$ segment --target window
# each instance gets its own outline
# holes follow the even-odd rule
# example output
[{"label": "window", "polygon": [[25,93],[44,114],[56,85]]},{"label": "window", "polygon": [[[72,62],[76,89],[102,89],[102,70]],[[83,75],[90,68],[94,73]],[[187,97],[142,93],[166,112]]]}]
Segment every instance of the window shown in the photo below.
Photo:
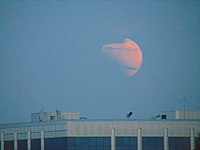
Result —
[{"label": "window", "polygon": [[104,137],[103,139],[103,137],[100,137],[96,138],[96,145],[99,147],[103,147],[104,142],[103,144]]},{"label": "window", "polygon": [[62,138],[45,138],[45,150],[80,150],[110,150],[111,148],[110,137],[64,137]]},{"label": "window", "polygon": [[190,148],[190,138],[188,137],[169,137],[169,150],[189,150]]},{"label": "window", "polygon": [[45,138],[44,142],[45,144],[45,150],[66,150],[67,144],[67,138]]},{"label": "window", "polygon": [[32,139],[31,142],[31,150],[40,150],[41,148],[41,139]]},{"label": "window", "polygon": [[27,150],[27,140],[18,140],[17,142],[17,146],[19,150]]},{"label": "window", "polygon": [[143,150],[164,150],[164,144],[163,137],[143,137],[142,140],[142,146]]},{"label": "window", "polygon": [[50,116],[50,120],[55,120],[55,116]]},{"label": "window", "polygon": [[7,150],[14,150],[14,141],[4,141],[4,149]]},{"label": "window", "polygon": [[75,145],[75,138],[73,137],[68,137],[67,140],[67,147],[74,147]]},{"label": "window", "polygon": [[137,150],[137,137],[116,137],[116,150]]},{"label": "window", "polygon": [[167,119],[167,116],[165,115],[161,115],[161,119]]}]

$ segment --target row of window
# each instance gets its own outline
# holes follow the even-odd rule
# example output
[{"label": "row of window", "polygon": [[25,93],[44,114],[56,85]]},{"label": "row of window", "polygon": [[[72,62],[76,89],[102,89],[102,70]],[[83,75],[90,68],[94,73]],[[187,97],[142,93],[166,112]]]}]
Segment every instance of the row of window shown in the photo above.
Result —
[{"label": "row of window", "polygon": [[[50,139],[45,139],[45,150],[54,150],[56,149],[63,150],[61,149],[66,150],[97,150],[95,149],[102,150],[110,150],[111,148],[111,142],[109,137],[76,137],[71,137],[67,138],[60,138],[58,139],[54,138]],[[58,148],[57,144],[61,145]],[[56,145],[52,143],[57,143]]]},{"label": "row of window", "polygon": [[[47,138],[44,140],[45,150],[110,150],[111,148],[111,138],[109,137],[65,137],[61,138]],[[142,140],[142,149],[145,150],[164,150],[164,146],[163,137],[143,137]],[[137,150],[137,137],[116,137],[116,150]],[[188,137],[169,137],[169,150],[190,150],[190,138]],[[41,140],[39,139],[32,139],[31,142],[31,150],[40,150],[41,146]],[[18,140],[17,145],[18,143],[18,149],[21,150],[27,150],[27,140]],[[5,141],[4,144],[4,149],[7,150],[14,150],[14,141]]]},{"label": "row of window", "polygon": [[[65,137],[67,135],[67,131],[65,130],[57,130],[55,131],[45,131],[45,137],[51,138],[52,137]],[[40,138],[41,136],[41,132],[31,132],[31,137],[34,139]],[[17,137],[20,139],[26,139],[28,138],[28,134],[26,133],[17,133]],[[6,140],[12,140],[14,139],[14,135],[13,133],[11,134],[4,134],[5,141]]]},{"label": "row of window", "polygon": [[41,126],[41,125],[30,126],[26,126],[17,128],[18,127],[12,128],[0,129],[0,133],[2,133],[13,134],[14,132],[23,133],[27,133],[28,131],[35,132],[40,132],[41,130],[50,131],[62,130],[66,130],[66,123],[62,123],[64,124],[54,124]]}]

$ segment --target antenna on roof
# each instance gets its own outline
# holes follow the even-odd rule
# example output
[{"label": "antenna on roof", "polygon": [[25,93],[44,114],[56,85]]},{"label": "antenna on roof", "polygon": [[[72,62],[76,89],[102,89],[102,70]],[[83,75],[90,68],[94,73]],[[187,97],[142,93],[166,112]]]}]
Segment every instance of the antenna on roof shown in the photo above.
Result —
[{"label": "antenna on roof", "polygon": [[185,112],[186,102],[185,95],[183,98],[183,106],[184,116],[184,120],[185,118]]},{"label": "antenna on roof", "polygon": [[130,118],[130,116],[134,113],[130,112],[126,115],[126,118]]}]

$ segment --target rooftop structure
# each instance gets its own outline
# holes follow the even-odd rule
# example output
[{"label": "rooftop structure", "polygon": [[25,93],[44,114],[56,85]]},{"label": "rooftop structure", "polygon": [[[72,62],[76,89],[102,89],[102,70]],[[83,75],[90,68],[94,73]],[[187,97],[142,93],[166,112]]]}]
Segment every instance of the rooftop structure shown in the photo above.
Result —
[{"label": "rooftop structure", "polygon": [[200,120],[200,111],[198,110],[178,110],[174,111],[163,111],[158,114],[153,116],[152,119],[169,119],[184,120]]},{"label": "rooftop structure", "polygon": [[80,113],[78,112],[63,112],[56,110],[56,112],[44,112],[42,111],[38,113],[32,113],[31,116],[31,120],[32,122],[43,121],[48,121],[63,120],[67,120],[80,119]]}]

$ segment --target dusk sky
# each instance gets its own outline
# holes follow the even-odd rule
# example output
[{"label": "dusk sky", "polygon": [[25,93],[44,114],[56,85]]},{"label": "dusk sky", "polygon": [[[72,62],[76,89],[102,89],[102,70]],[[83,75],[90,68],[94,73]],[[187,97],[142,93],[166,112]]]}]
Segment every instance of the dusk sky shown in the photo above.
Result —
[{"label": "dusk sky", "polygon": [[[133,118],[138,119],[149,118],[153,115],[162,111],[178,110],[183,109],[183,100],[185,96],[186,109],[195,110],[200,109],[200,0],[177,1],[149,0],[107,0],[93,0],[67,1],[62,0],[56,1],[20,1],[0,1],[0,115],[0,123],[17,122],[29,122],[31,113],[41,111],[54,112],[57,110],[68,112],[80,112],[82,116],[91,119],[98,119],[107,118],[118,119],[125,118],[127,113],[131,111],[134,113]],[[123,43],[127,38],[135,42],[140,46],[143,57],[143,62],[138,72],[131,76],[126,76],[118,63],[107,57],[102,51],[104,45],[115,43]]]}]

